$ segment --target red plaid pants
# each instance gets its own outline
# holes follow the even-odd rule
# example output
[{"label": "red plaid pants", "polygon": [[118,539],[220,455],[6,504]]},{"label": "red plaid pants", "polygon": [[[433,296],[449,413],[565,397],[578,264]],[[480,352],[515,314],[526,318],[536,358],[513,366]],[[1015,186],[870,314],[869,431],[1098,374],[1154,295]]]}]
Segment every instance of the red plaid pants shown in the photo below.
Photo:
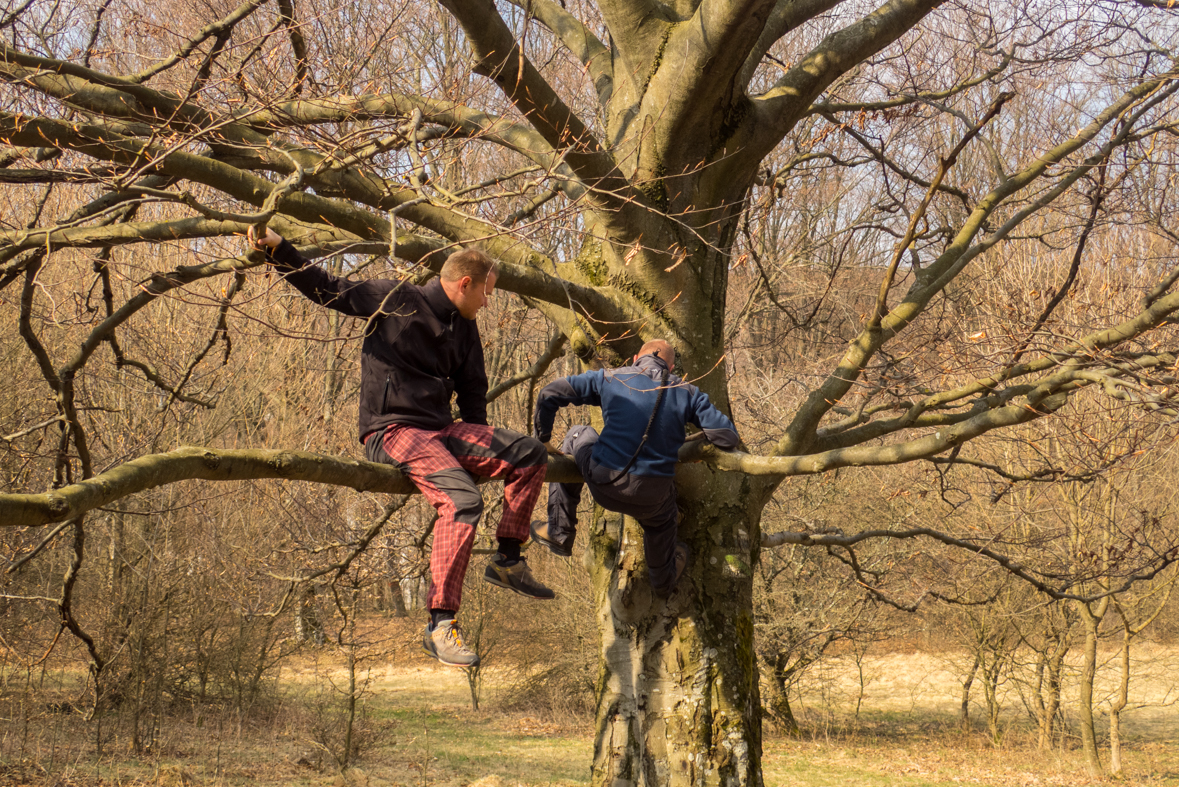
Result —
[{"label": "red plaid pants", "polygon": [[547,458],[545,448],[538,440],[507,429],[456,421],[439,431],[395,424],[366,438],[366,452],[368,459],[395,465],[408,476],[439,513],[434,529],[428,604],[431,609],[458,610],[461,604],[462,586],[483,505],[475,480],[479,477],[505,480],[503,514],[496,531],[497,538],[515,538],[522,542],[529,539],[531,516],[544,481]]}]

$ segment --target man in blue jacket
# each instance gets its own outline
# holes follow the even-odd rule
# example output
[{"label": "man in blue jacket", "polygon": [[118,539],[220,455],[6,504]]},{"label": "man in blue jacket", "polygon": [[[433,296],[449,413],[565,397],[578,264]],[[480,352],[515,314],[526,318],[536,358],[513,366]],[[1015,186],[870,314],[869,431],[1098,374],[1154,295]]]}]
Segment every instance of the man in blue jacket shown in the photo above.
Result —
[{"label": "man in blue jacket", "polygon": [[[644,530],[645,553],[651,585],[664,598],[673,591],[690,558],[688,547],[676,539],[678,522],[674,476],[679,449],[685,441],[685,424],[692,424],[701,429],[705,438],[724,450],[736,447],[739,441],[732,421],[713,406],[707,395],[670,372],[676,360],[673,348],[664,340],[646,342],[631,366],[570,376],[550,383],[540,392],[534,419],[535,435],[552,452],[551,435],[557,409],[570,405],[600,406],[604,423],[601,435],[588,425],[571,426],[562,443],[561,452],[572,455],[595,501],[606,509],[636,518]],[[570,556],[576,533],[576,512],[581,496],[583,483],[549,484],[548,522],[532,524],[532,537],[558,555]]]}]

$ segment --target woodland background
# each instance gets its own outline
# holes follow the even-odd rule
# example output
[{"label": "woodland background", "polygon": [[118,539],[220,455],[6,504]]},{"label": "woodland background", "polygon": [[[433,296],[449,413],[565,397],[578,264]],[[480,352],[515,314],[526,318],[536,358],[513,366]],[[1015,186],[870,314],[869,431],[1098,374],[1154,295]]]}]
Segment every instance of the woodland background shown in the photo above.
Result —
[{"label": "woodland background", "polygon": [[[1098,382],[1049,417],[976,438],[968,450],[905,466],[851,467],[784,480],[762,515],[760,558],[753,569],[756,660],[770,738],[862,733],[856,708],[823,695],[831,670],[909,652],[940,660],[957,689],[958,714],[930,722],[942,734],[1061,753],[1099,774],[1124,772],[1123,717],[1138,712],[1175,714],[1177,611],[1174,369],[1163,366],[1136,388]],[[176,730],[211,725],[225,741],[244,740],[297,704],[312,772],[348,770],[398,733],[367,716],[366,671],[379,664],[413,665],[433,513],[418,496],[367,494],[340,486],[264,480],[170,483],[89,512],[83,544],[69,527],[0,527],[0,719],[0,780],[86,778],[77,763],[136,757],[158,764],[180,751]],[[28,234],[53,222],[118,231],[132,216],[113,211],[70,219],[128,173],[81,163],[58,147],[12,146],[0,151],[0,377],[0,492],[41,492],[177,446],[294,450],[360,458],[355,426],[361,324],[314,306],[260,265],[152,289],[168,272],[243,257],[240,232],[54,247]],[[919,238],[899,256],[898,283],[917,274],[967,210],[952,189],[919,216],[920,180],[962,135],[956,108],[934,95],[902,106],[811,113],[763,163],[733,237],[723,318],[728,406],[750,453],[767,454],[875,310],[889,257],[915,215]],[[1083,334],[1129,315],[1176,266],[1174,117],[1164,113],[1156,133],[1121,148],[952,280],[934,306],[864,371],[865,401],[840,413],[848,418],[978,378],[1036,342]],[[1019,38],[1022,49],[1002,64],[1002,86],[1014,93],[989,131],[950,168],[953,189],[988,180],[999,158],[1054,145],[1142,68],[1142,52],[1169,53],[1179,28],[1163,2],[1046,4],[949,4],[866,69],[846,76],[883,90],[910,73],[976,76],[985,46]],[[262,101],[305,79],[320,92],[363,93],[382,80],[471,106],[490,90],[462,68],[463,32],[440,7],[418,2],[323,4],[254,4],[229,36],[211,35],[158,79],[180,94],[192,88],[227,105]],[[490,666],[469,676],[471,702],[590,732],[598,651],[593,594],[580,543],[571,562],[535,556],[536,572],[559,591],[552,605],[525,604],[470,583],[462,621]],[[341,157],[384,132],[400,140],[382,175],[502,227],[504,236],[562,261],[577,259],[583,240],[577,204],[550,183],[557,173],[425,127],[421,114],[304,129],[303,143]],[[7,3],[0,8],[7,43],[126,74],[164,62],[196,31],[236,11],[230,2]],[[528,432],[535,393],[548,380],[586,367],[531,299],[501,292],[479,318],[492,387],[491,422]],[[201,221],[242,223],[244,213],[211,188],[187,187],[192,203],[163,195],[163,182],[139,191],[133,221],[177,221],[199,203]],[[431,275],[393,250],[338,254],[322,263],[353,277]],[[783,68],[862,8],[817,15],[792,47],[766,56]],[[45,111],[9,72],[0,100],[11,117]],[[552,84],[583,80],[581,67],[551,49],[543,68]],[[1175,328],[1164,320],[1143,351],[1173,352]],[[501,487],[487,485],[485,522],[495,519]],[[121,307],[135,311],[115,332],[107,319]],[[872,538],[922,527],[942,535]],[[595,529],[615,515],[584,510]],[[478,548],[489,549],[492,527],[482,526]],[[47,253],[28,276],[39,242]]]}]

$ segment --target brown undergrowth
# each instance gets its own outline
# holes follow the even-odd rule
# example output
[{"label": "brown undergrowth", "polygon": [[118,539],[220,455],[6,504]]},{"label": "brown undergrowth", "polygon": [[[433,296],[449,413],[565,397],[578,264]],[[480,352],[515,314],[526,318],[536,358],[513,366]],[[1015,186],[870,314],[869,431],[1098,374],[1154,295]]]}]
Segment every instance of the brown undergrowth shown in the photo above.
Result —
[{"label": "brown undergrowth", "polygon": [[[0,785],[53,785],[202,785],[268,787],[281,784],[525,787],[588,785],[594,729],[585,696],[530,702],[525,687],[531,673],[516,662],[490,657],[479,711],[472,709],[469,685],[462,671],[438,667],[420,653],[421,620],[415,617],[366,620],[363,639],[381,643],[381,658],[360,659],[357,680],[360,712],[355,722],[355,759],[343,775],[330,751],[347,672],[345,660],[329,646],[305,652],[284,665],[261,701],[242,717],[230,705],[173,703],[153,723],[152,745],[134,753],[125,718],[113,713],[87,720],[84,705],[86,677],[71,664],[46,665],[37,675],[6,672],[0,702]],[[802,735],[788,739],[766,724],[765,784],[775,787],[832,785],[1071,785],[1107,783],[1089,776],[1066,717],[1065,732],[1050,749],[1039,750],[1013,685],[1005,699],[1005,736],[996,744],[979,721],[964,733],[955,712],[958,689],[951,657],[945,654],[885,653],[855,663],[833,659],[797,699]],[[1140,688],[1141,706],[1128,717],[1125,785],[1179,785],[1179,725],[1175,708],[1167,704],[1177,651],[1158,647],[1148,655],[1158,667]],[[544,653],[533,654],[532,669],[542,665]]]}]

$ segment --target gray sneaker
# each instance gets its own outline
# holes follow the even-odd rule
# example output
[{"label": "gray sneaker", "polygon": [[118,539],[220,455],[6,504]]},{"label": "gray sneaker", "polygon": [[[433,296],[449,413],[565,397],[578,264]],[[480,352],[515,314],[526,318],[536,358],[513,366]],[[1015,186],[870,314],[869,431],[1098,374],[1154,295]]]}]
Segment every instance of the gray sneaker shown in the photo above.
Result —
[{"label": "gray sneaker", "polygon": [[452,619],[442,621],[433,629],[427,624],[423,638],[423,650],[444,665],[467,668],[479,665],[479,656],[465,644],[457,620]]},{"label": "gray sneaker", "polygon": [[576,534],[562,535],[550,534],[550,524],[546,521],[533,521],[530,526],[532,539],[546,547],[554,554],[564,557],[572,557],[572,546]]},{"label": "gray sneaker", "polygon": [[523,595],[542,600],[549,600],[555,598],[554,592],[533,578],[524,558],[520,558],[513,566],[506,566],[501,563],[502,555],[497,555],[487,565],[485,572],[485,580],[494,585],[512,590]]}]

